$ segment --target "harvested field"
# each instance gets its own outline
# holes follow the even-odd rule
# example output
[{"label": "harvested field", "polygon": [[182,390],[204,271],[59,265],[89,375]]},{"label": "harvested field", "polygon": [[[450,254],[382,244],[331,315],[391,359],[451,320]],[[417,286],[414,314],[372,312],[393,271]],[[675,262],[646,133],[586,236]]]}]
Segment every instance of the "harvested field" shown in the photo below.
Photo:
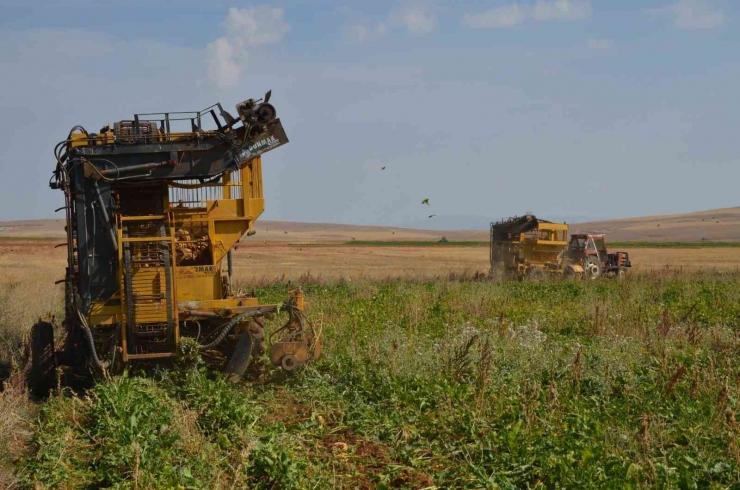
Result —
[{"label": "harvested field", "polygon": [[[245,242],[234,254],[236,280],[244,282],[270,282],[278,278],[295,280],[303,276],[328,279],[346,278],[361,279],[413,278],[482,273],[488,272],[488,248],[484,246],[374,246],[366,245],[354,247],[349,245],[325,243],[296,244],[255,242]],[[628,249],[635,271],[662,270],[668,268],[688,271],[707,270],[731,271],[740,269],[740,247],[633,248]],[[54,248],[58,241],[46,240],[4,239],[0,241],[0,271],[7,273],[13,272],[23,275],[41,270],[51,279],[62,279],[65,265],[65,248]]]},{"label": "harvested field", "polygon": [[[322,245],[309,247],[276,245],[266,246],[257,245],[240,249],[235,255],[236,275],[239,280],[248,281],[269,279],[277,276],[295,279],[305,274],[316,277],[333,278],[341,277],[374,279],[446,276],[450,274],[466,274],[485,273],[489,270],[488,247],[413,247],[363,246],[359,247]],[[634,271],[662,270],[668,268],[688,271],[709,270],[731,271],[740,269],[740,248],[676,248],[666,249],[644,248],[629,248]]]}]

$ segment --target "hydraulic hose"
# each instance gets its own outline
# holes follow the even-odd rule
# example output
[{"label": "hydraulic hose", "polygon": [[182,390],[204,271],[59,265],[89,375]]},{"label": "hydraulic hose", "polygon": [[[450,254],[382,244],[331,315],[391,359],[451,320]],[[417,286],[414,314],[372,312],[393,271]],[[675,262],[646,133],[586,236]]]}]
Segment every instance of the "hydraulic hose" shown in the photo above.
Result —
[{"label": "hydraulic hose", "polygon": [[234,327],[237,324],[244,319],[262,315],[269,312],[274,311],[273,307],[268,309],[259,309],[238,315],[229,320],[222,328],[221,332],[214,340],[207,344],[200,346],[200,351],[204,351],[213,348],[222,342]]},{"label": "hydraulic hose", "polygon": [[101,371],[105,372],[109,365],[108,361],[104,362],[99,359],[94,343],[94,339],[91,331],[87,323],[79,309],[77,309],[77,313],[81,321],[81,325],[87,341],[92,357],[94,363]]},{"label": "hydraulic hose", "polygon": [[106,205],[103,198],[99,187],[97,181],[93,181],[93,189],[101,211],[102,215],[103,222],[109,237],[114,252],[118,252],[118,245],[116,233],[113,228],[107,209]]}]

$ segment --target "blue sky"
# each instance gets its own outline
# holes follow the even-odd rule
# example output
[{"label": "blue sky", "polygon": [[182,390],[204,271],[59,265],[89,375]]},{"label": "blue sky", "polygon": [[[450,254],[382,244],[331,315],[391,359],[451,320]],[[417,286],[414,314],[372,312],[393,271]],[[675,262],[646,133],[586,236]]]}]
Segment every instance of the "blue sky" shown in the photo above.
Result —
[{"label": "blue sky", "polygon": [[[3,1],[0,8],[0,220],[51,217],[62,197],[45,186],[54,165],[51,149],[77,123],[96,130],[108,122],[131,117],[132,113],[200,109],[218,100],[228,107],[273,88],[273,98],[292,143],[265,156],[266,219],[367,224],[459,226],[526,211],[557,219],[587,219],[683,212],[738,205],[735,183],[740,176],[739,127],[740,37],[734,26],[740,5],[728,0],[604,1],[572,0],[477,0],[449,3],[422,0],[348,3],[327,1],[254,3],[229,1],[131,2],[112,7],[91,1],[56,3]],[[423,198],[430,198],[431,207],[420,206]]]}]

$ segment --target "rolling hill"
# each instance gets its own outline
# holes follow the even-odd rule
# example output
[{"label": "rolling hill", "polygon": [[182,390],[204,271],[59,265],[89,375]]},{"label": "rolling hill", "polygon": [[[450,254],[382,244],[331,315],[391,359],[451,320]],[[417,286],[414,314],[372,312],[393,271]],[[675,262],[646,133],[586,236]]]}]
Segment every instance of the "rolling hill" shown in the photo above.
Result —
[{"label": "rolling hill", "polygon": [[[740,241],[740,207],[734,207],[681,214],[628,218],[572,224],[571,232],[607,232],[609,241]],[[444,235],[451,241],[488,241],[488,231],[444,230],[425,230],[393,227],[319,223],[306,223],[260,220],[256,226],[257,234],[253,241],[284,242],[345,242],[353,240],[362,241],[437,241]],[[60,219],[46,220],[0,221],[0,238],[7,237],[51,238],[64,236],[64,221]],[[546,214],[539,217],[547,219]]]}]

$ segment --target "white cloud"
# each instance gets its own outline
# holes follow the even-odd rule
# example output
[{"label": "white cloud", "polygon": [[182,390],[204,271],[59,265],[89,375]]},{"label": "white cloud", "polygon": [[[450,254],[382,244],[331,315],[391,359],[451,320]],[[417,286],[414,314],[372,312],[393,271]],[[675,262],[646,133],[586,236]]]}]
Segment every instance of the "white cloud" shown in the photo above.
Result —
[{"label": "white cloud", "polygon": [[561,20],[574,21],[586,19],[591,16],[592,10],[590,0],[554,0],[552,1],[538,0],[532,9],[532,17],[536,20]]},{"label": "white cloud", "polygon": [[290,29],[290,25],[284,20],[284,9],[263,6],[247,9],[230,8],[224,24],[229,37],[242,46],[256,46],[280,42]]},{"label": "white cloud", "polygon": [[539,0],[533,4],[521,4],[516,2],[506,5],[492,8],[486,11],[478,13],[465,13],[463,17],[463,24],[474,29],[490,29],[512,27],[523,23],[528,20],[542,21],[555,20],[575,21],[587,19],[592,15],[592,9],[590,0]]},{"label": "white cloud", "polygon": [[209,78],[216,86],[223,87],[231,87],[237,84],[241,74],[241,69],[240,65],[237,61],[237,55],[236,50],[229,40],[223,37],[207,45],[207,70]]},{"label": "white cloud", "polygon": [[[359,43],[365,43],[383,37],[394,29],[404,29],[410,35],[423,35],[433,32],[437,26],[437,18],[432,4],[421,1],[407,1],[389,14],[386,19],[376,23],[358,22],[345,23],[341,29],[343,37],[350,42]],[[347,17],[356,17],[350,9],[344,7],[340,12]]]},{"label": "white cloud", "polygon": [[724,12],[718,8],[714,7],[709,0],[678,0],[677,2],[666,7],[658,9],[648,10],[649,13],[665,14],[673,17],[673,23],[676,28],[688,30],[709,29],[715,28],[725,23],[728,19]]},{"label": "white cloud", "polygon": [[390,21],[394,24],[404,26],[408,33],[414,35],[421,35],[429,33],[436,29],[437,21],[436,16],[427,6],[420,4],[407,4],[395,11],[390,16]]},{"label": "white cloud", "polygon": [[346,25],[342,27],[342,34],[344,38],[354,43],[364,43],[383,37],[388,32],[388,28],[385,22],[380,22],[374,25],[355,24],[351,25]]},{"label": "white cloud", "polygon": [[608,52],[614,50],[615,44],[614,39],[589,39],[587,42],[587,47],[591,50],[601,52]]},{"label": "white cloud", "polygon": [[515,3],[508,5],[494,8],[478,14],[465,13],[463,17],[463,23],[471,28],[478,29],[488,29],[514,26],[522,23],[528,18],[528,11],[526,7]]},{"label": "white cloud", "polygon": [[290,25],[284,20],[284,10],[265,6],[258,7],[245,9],[231,8],[223,25],[226,35],[209,44],[207,48],[207,56],[208,78],[218,88],[227,88],[234,87],[240,80],[243,68],[246,64],[249,52],[249,48],[271,44],[280,42],[290,29]]}]

